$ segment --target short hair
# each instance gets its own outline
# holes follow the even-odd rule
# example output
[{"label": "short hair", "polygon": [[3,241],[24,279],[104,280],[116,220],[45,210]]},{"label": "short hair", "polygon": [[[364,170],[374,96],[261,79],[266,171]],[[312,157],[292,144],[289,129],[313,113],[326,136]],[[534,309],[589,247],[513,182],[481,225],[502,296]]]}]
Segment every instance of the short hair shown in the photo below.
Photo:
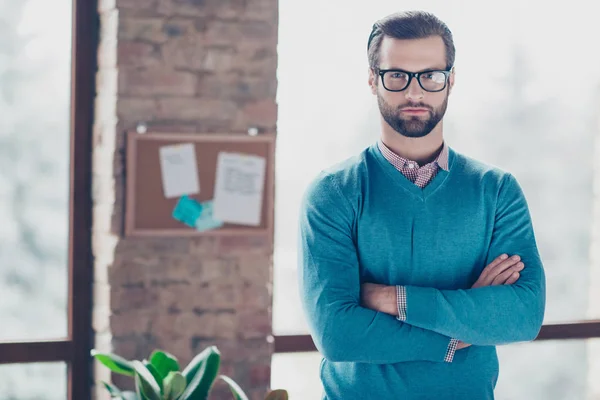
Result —
[{"label": "short hair", "polygon": [[379,65],[380,48],[384,37],[386,36],[398,39],[420,39],[435,36],[441,36],[445,45],[446,55],[446,68],[449,69],[454,66],[455,56],[455,48],[452,33],[446,24],[433,14],[425,11],[407,11],[395,13],[381,19],[374,24],[369,38],[367,47],[369,66],[373,69],[377,69]]}]

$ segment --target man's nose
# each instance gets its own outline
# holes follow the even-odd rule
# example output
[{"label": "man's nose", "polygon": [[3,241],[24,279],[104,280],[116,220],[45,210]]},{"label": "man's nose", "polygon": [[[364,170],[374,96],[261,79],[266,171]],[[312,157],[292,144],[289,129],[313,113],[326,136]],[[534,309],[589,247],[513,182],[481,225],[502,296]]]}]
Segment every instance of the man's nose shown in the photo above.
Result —
[{"label": "man's nose", "polygon": [[406,98],[410,100],[414,100],[421,99],[424,97],[424,92],[416,78],[413,78],[410,83],[408,87],[405,89],[406,93]]}]

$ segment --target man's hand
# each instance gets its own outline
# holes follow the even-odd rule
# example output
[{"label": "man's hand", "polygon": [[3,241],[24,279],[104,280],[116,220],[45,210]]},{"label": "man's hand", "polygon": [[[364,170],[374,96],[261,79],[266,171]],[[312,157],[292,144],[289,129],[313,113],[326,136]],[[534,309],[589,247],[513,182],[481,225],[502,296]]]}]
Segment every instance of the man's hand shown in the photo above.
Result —
[{"label": "man's hand", "polygon": [[369,283],[365,283],[361,285],[361,305],[366,308],[396,316],[398,315],[397,307],[396,288],[395,286],[391,286]]},{"label": "man's hand", "polygon": [[[509,257],[505,253],[497,258],[484,268],[478,280],[473,284],[472,288],[500,285],[507,285],[515,283],[520,277],[519,271],[521,271],[524,267],[524,263],[520,262],[520,257],[517,255]],[[458,342],[457,350],[465,348],[471,345],[460,341]]]},{"label": "man's hand", "polygon": [[509,257],[505,253],[497,258],[484,268],[479,278],[471,288],[500,285],[506,284],[506,285],[515,283],[519,278],[519,272],[524,268],[524,264],[520,261],[520,257],[517,255]]},{"label": "man's hand", "polygon": [[465,343],[461,341],[459,341],[457,345],[456,350],[458,350],[466,348],[472,345]]}]

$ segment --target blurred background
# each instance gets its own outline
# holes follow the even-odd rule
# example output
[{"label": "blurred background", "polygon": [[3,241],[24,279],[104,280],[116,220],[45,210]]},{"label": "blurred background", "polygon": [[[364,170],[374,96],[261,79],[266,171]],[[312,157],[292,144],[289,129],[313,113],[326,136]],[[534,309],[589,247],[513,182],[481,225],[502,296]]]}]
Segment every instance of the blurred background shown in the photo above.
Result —
[{"label": "blurred background", "polygon": [[[320,170],[361,151],[378,139],[378,108],[367,87],[366,41],[374,21],[392,12],[408,9],[425,9],[438,15],[453,31],[456,48],[456,84],[445,119],[446,141],[455,150],[508,170],[518,178],[528,199],[548,281],[548,298],[545,325],[600,319],[598,263],[594,256],[594,231],[600,224],[595,208],[599,168],[596,148],[600,130],[600,62],[598,6],[590,0],[554,1],[402,1],[280,0],[279,5],[277,89],[277,135],[272,331],[275,336],[309,334],[299,301],[296,277],[297,214],[304,188]],[[0,261],[0,342],[40,340],[67,336],[69,201],[72,1],[0,0]],[[501,368],[497,399],[600,399],[600,341],[596,339],[564,339],[498,347]],[[67,362],[0,364],[0,400],[67,399]],[[320,354],[302,352],[274,353],[270,370],[271,386],[286,388],[293,400],[316,399],[322,393],[318,375]],[[139,6],[142,17],[146,6]]]}]

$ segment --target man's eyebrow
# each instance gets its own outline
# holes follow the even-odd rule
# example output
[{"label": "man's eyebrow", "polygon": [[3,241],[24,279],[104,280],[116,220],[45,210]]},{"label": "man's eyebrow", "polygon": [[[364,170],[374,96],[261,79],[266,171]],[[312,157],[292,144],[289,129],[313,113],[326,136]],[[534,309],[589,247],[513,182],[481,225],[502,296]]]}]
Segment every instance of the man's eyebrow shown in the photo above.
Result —
[{"label": "man's eyebrow", "polygon": [[438,66],[436,67],[427,68],[416,71],[410,71],[406,69],[400,68],[395,67],[385,68],[385,70],[397,70],[405,72],[411,72],[418,73],[432,71],[444,71],[448,69],[444,66],[445,67],[440,67]]}]

